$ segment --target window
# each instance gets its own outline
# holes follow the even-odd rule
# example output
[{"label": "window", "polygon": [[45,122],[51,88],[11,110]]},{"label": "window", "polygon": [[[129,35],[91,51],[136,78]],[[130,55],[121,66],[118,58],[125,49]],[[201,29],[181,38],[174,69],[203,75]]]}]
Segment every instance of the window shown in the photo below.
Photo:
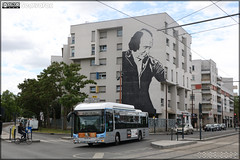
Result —
[{"label": "window", "polygon": [[185,110],[187,110],[187,104],[185,104]]},{"label": "window", "polygon": [[170,102],[172,101],[168,100],[168,107],[172,107],[170,105]]},{"label": "window", "polygon": [[100,45],[100,52],[106,52],[107,50],[107,45]]},{"label": "window", "polygon": [[106,65],[106,58],[102,58],[104,59],[99,59],[99,64],[102,65]]},{"label": "window", "polygon": [[186,42],[186,38],[184,37],[182,37],[182,43],[185,44]]},{"label": "window", "polygon": [[106,79],[106,72],[97,72],[96,75],[96,79]]},{"label": "window", "polygon": [[195,70],[195,66],[193,64],[192,66],[192,71],[194,71]]},{"label": "window", "polygon": [[182,48],[182,56],[185,57],[185,52]]},{"label": "window", "polygon": [[169,55],[170,54],[166,53],[166,60],[169,61]]},{"label": "window", "polygon": [[72,45],[71,50],[71,57],[74,57],[75,55],[75,49]]},{"label": "window", "polygon": [[164,100],[165,99],[161,98],[161,106],[164,106]]},{"label": "window", "polygon": [[195,75],[192,75],[192,81],[195,81]]},{"label": "window", "polygon": [[190,100],[194,100],[193,101],[195,100],[195,95],[194,94],[190,94]]},{"label": "window", "polygon": [[72,42],[70,43],[75,44],[75,33],[71,33],[71,38]]},{"label": "window", "polygon": [[173,35],[176,39],[178,37],[178,33],[174,28],[173,30]]},{"label": "window", "polygon": [[121,65],[122,63],[122,57],[117,57],[117,65]]},{"label": "window", "polygon": [[169,46],[169,40],[170,39],[166,38],[166,45]]},{"label": "window", "polygon": [[187,91],[185,89],[185,98],[187,98]]},{"label": "window", "polygon": [[117,85],[116,88],[116,92],[120,92],[120,85]]},{"label": "window", "polygon": [[117,71],[116,74],[116,79],[119,80],[120,80],[120,71]]},{"label": "window", "polygon": [[94,42],[95,42],[95,31],[92,31],[91,37],[91,41]]},{"label": "window", "polygon": [[90,86],[90,93],[96,93],[96,87],[94,86]]},{"label": "window", "polygon": [[185,69],[185,65],[186,64],[182,63],[182,69]]},{"label": "window", "polygon": [[98,88],[98,92],[101,93],[106,93],[106,86],[99,86]]},{"label": "window", "polygon": [[100,39],[104,39],[107,38],[107,32],[105,31],[101,31],[100,34]]},{"label": "window", "polygon": [[95,66],[95,59],[91,59],[90,62],[90,66]]},{"label": "window", "polygon": [[167,34],[168,33],[166,28],[168,28],[168,24],[169,23],[165,22],[165,33]]},{"label": "window", "polygon": [[176,45],[177,44],[173,43],[173,50],[176,51]]},{"label": "window", "polygon": [[168,69],[169,68],[165,67],[165,76],[167,80],[168,78]]},{"label": "window", "polygon": [[171,70],[171,80],[173,83],[173,70]]},{"label": "window", "polygon": [[90,73],[90,80],[95,80],[96,78],[96,73]]},{"label": "window", "polygon": [[172,92],[171,91],[171,87],[169,85],[168,87],[168,93]]},{"label": "window", "polygon": [[192,57],[193,56],[189,55],[189,61],[192,61]]},{"label": "window", "polygon": [[177,102],[177,108],[180,109],[180,104],[181,103]]},{"label": "window", "polygon": [[92,44],[91,47],[91,55],[95,55],[95,44]]},{"label": "window", "polygon": [[176,64],[176,59],[177,58],[173,57],[173,64],[177,65]]},{"label": "window", "polygon": [[176,82],[178,85],[178,72],[176,72]]},{"label": "window", "polygon": [[122,37],[122,29],[117,29],[117,37]]},{"label": "window", "polygon": [[192,69],[193,68],[189,67],[189,73],[192,73]]},{"label": "window", "polygon": [[118,43],[117,46],[117,51],[122,50],[122,43]]}]

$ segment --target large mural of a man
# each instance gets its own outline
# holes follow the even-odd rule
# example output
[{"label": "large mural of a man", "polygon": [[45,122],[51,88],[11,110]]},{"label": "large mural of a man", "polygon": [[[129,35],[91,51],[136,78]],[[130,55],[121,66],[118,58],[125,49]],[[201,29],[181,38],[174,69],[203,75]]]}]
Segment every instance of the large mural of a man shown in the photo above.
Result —
[{"label": "large mural of a man", "polygon": [[147,29],[142,29],[136,32],[132,37],[128,45],[130,49],[122,52],[122,69],[123,75],[122,80],[122,99],[123,103],[127,104],[131,104],[135,106],[135,108],[140,109],[147,112],[151,114],[155,114],[156,110],[153,105],[149,93],[149,87],[153,77],[155,77],[157,81],[161,82],[166,80],[165,77],[165,73],[162,64],[156,58],[152,57],[150,51],[153,45],[153,36],[151,32]]}]

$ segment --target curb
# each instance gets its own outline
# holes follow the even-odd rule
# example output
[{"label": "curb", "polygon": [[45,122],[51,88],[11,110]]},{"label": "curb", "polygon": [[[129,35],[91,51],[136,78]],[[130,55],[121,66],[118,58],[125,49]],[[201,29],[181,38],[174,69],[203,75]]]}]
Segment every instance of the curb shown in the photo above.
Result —
[{"label": "curb", "polygon": [[74,138],[72,137],[61,137],[61,139],[68,140],[72,140]]},{"label": "curb", "polygon": [[[176,147],[189,145],[197,143],[197,141],[155,141],[157,142],[152,142],[151,145],[153,147],[163,149],[174,148]],[[166,145],[164,145],[165,142],[166,143],[168,144]],[[160,143],[164,143],[163,144],[158,144]]]}]

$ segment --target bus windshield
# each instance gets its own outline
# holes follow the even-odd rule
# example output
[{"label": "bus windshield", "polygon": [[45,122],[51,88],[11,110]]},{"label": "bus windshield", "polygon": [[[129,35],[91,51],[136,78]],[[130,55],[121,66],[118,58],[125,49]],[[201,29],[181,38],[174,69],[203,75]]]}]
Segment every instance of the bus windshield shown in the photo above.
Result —
[{"label": "bus windshield", "polygon": [[79,111],[77,112],[77,116],[75,118],[75,133],[84,132],[90,132],[103,133],[105,130],[104,120],[102,111],[100,110],[96,111]]}]

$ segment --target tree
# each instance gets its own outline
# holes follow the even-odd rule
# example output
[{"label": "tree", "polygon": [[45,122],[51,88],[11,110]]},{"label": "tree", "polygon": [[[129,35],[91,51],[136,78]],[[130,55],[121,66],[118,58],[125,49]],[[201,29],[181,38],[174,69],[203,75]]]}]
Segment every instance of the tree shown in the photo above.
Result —
[{"label": "tree", "polygon": [[[42,105],[45,106],[46,106],[44,114],[45,118],[47,121],[47,126],[50,127],[50,115],[52,112],[53,116],[55,122],[56,120],[56,107],[60,106],[57,104],[58,100],[58,99],[62,94],[61,86],[59,85],[62,77],[61,78],[62,71],[62,67],[59,63],[55,62],[53,62],[48,68],[43,70],[38,76],[38,80],[40,85],[39,90],[39,96],[41,100]],[[46,126],[46,121],[44,121],[44,126]]]},{"label": "tree", "polygon": [[38,81],[35,79],[25,79],[24,82],[19,84],[18,87],[21,91],[22,92],[19,92],[17,100],[18,105],[21,107],[24,112],[24,117],[28,117],[29,118],[34,116],[37,117],[38,120],[40,120],[40,114],[39,116],[40,111],[44,110],[44,106],[41,105],[41,102],[39,94],[39,89],[40,85]]},{"label": "tree", "polygon": [[[239,113],[240,115],[239,105],[240,107],[239,102],[240,104],[239,100],[239,96],[235,96],[234,99],[234,113],[236,113],[238,124],[239,122],[239,115],[240,117]],[[234,118],[235,118],[235,117],[234,116]]]},{"label": "tree", "polygon": [[16,95],[15,95],[11,92],[8,90],[6,90],[6,92],[5,90],[1,96],[1,105],[2,109],[4,112],[2,119],[4,122],[8,122],[12,120],[16,120],[15,119],[18,114],[20,117],[21,113],[21,110],[19,106],[17,105],[16,100]]},{"label": "tree", "polygon": [[64,108],[63,114],[64,116],[63,130],[67,128],[67,115],[72,109],[73,111],[73,106],[80,102],[83,102],[86,97],[87,99],[88,95],[86,93],[82,92],[81,93],[81,89],[85,87],[88,84],[95,84],[97,83],[92,80],[85,79],[88,78],[84,75],[79,74],[79,72],[81,69],[80,65],[72,63],[73,64],[68,65],[62,62],[61,65],[63,66],[62,79],[60,84],[61,86],[63,95],[59,98],[59,102],[61,103]]}]

